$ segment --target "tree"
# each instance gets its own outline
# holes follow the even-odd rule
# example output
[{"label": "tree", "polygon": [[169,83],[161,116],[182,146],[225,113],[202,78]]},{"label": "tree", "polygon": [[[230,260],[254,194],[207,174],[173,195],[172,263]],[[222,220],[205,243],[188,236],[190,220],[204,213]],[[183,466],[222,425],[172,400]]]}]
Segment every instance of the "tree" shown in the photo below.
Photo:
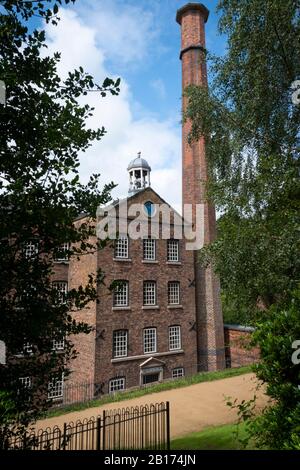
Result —
[{"label": "tree", "polygon": [[238,399],[228,401],[227,404],[238,411],[238,425],[243,421],[246,425],[246,437],[241,441],[245,446],[251,440],[257,448],[277,450],[300,450],[300,403],[299,399],[300,375],[300,341],[294,338],[300,338],[300,324],[299,320],[300,298],[299,292],[294,292],[294,300],[280,305],[273,305],[268,311],[261,313],[261,317],[256,324],[256,329],[253,335],[252,344],[259,344],[261,352],[261,361],[253,367],[259,380],[259,384],[264,383],[266,387],[266,392],[270,399],[270,403],[262,410],[257,413],[256,404],[256,396],[248,401],[239,402]]},{"label": "tree", "polygon": [[[293,336],[298,331],[293,327],[290,337],[283,339],[290,325],[289,313],[299,325],[300,313],[293,307],[299,286],[299,162],[300,106],[292,97],[292,87],[300,76],[300,6],[297,0],[282,1],[278,0],[220,0],[218,9],[221,14],[219,30],[228,37],[228,47],[226,55],[222,58],[210,57],[213,80],[209,91],[193,86],[186,91],[190,103],[185,118],[192,121],[191,141],[204,134],[210,172],[209,195],[215,202],[222,215],[218,222],[218,237],[215,243],[203,249],[200,261],[204,263],[212,261],[220,275],[224,293],[228,305],[237,305],[257,327],[256,340],[262,351],[262,364],[257,376],[268,384],[268,394],[278,401],[278,409],[271,407],[268,420],[269,432],[264,444],[284,446],[283,442],[276,441],[276,436],[280,431],[280,419],[277,410],[287,407],[290,421],[294,412],[300,414],[295,403],[299,398],[297,366],[287,362],[288,350],[292,351],[292,342],[298,338]],[[285,353],[281,356],[278,348],[272,356],[273,346],[268,327],[279,337],[274,339],[278,344],[284,344]],[[292,427],[285,426],[285,444],[291,446]],[[256,432],[266,436],[266,423],[261,419],[261,425],[257,422]],[[290,387],[293,391],[293,399],[288,405],[289,395],[283,392]],[[275,392],[272,383],[277,380],[278,388]],[[281,322],[280,328],[276,321],[277,315]]]},{"label": "tree", "polygon": [[187,92],[190,103],[185,117],[192,120],[191,139],[197,139],[201,134],[205,135],[207,156],[210,168],[210,183],[209,192],[223,216],[219,220],[219,234],[217,242],[210,247],[208,255],[213,255],[227,295],[237,298],[253,312],[258,302],[266,308],[289,295],[296,287],[299,276],[299,259],[297,250],[299,201],[299,142],[300,106],[293,105],[291,85],[300,75],[300,45],[299,2],[292,0],[286,2],[253,0],[247,1],[224,0],[219,2],[219,10],[222,14],[219,29],[228,36],[228,51],[224,58],[211,58],[212,83],[209,91],[192,85]]},{"label": "tree", "polygon": [[[86,185],[80,183],[78,171],[79,164],[78,153],[87,151],[94,140],[100,140],[106,132],[104,128],[94,130],[87,128],[86,121],[94,110],[88,105],[79,105],[79,98],[94,90],[104,97],[108,93],[118,95],[120,80],[105,79],[102,85],[97,85],[92,76],[81,69],[70,72],[66,80],[62,81],[57,73],[57,65],[60,59],[59,52],[52,57],[42,57],[41,52],[45,45],[45,31],[35,29],[30,32],[28,23],[32,17],[38,15],[45,21],[56,24],[59,19],[57,15],[63,0],[31,2],[7,0],[1,3],[4,8],[0,15],[0,77],[6,85],[6,105],[0,103],[0,150],[1,154],[0,169],[0,306],[1,310],[0,321],[1,340],[5,342],[10,360],[5,366],[0,366],[0,386],[1,400],[0,407],[1,447],[6,446],[9,433],[23,433],[28,424],[35,420],[49,405],[47,394],[48,383],[60,376],[69,374],[68,363],[77,354],[69,338],[69,334],[89,333],[90,327],[84,323],[77,322],[73,313],[97,299],[97,285],[103,281],[102,272],[90,277],[87,285],[70,291],[62,300],[60,293],[50,284],[54,258],[61,253],[62,243],[71,242],[67,256],[81,256],[102,246],[91,242],[91,237],[95,234],[94,221],[97,206],[110,200],[111,183],[99,190],[99,175],[94,174]],[[65,338],[65,354],[59,354],[52,348],[53,341]],[[73,221],[81,212],[90,215],[90,220],[76,227]],[[30,387],[22,386],[19,377],[32,377]],[[22,360],[13,359],[21,351],[25,352]]]},{"label": "tree", "polygon": [[273,405],[266,407],[258,418],[251,419],[248,425],[249,429],[249,435],[254,437],[259,447],[267,447],[273,449],[300,449],[300,395],[299,388],[300,384],[299,347],[297,352],[293,346],[295,339],[300,339],[300,324],[299,320],[300,302],[299,293],[295,293],[293,302],[289,302],[285,305],[273,305],[269,311],[264,314],[257,324],[257,329],[252,340],[260,345],[262,362],[255,366],[256,376],[267,385],[267,393],[273,401]]}]

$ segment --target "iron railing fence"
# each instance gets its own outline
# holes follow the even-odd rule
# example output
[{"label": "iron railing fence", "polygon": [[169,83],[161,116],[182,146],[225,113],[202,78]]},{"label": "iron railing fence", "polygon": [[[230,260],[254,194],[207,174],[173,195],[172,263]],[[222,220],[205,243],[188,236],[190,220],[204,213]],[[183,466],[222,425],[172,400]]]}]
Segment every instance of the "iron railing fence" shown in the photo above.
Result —
[{"label": "iron railing fence", "polygon": [[65,423],[62,427],[57,425],[53,427],[30,432],[21,437],[10,438],[5,447],[9,449],[20,450],[108,450],[144,449],[170,450],[170,414],[169,401],[154,404],[103,411],[102,415],[74,422]]}]

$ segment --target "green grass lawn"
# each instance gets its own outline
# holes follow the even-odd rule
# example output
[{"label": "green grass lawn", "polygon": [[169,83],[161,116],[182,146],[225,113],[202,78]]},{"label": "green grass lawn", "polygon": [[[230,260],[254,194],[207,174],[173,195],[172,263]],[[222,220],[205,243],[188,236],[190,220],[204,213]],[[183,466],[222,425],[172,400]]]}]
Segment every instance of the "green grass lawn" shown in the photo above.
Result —
[{"label": "green grass lawn", "polygon": [[[175,439],[171,441],[171,449],[186,450],[243,450],[244,448],[238,439],[243,439],[246,437],[246,430],[244,424],[240,424],[238,428],[239,432],[237,438],[236,434],[237,426],[233,424],[226,425],[215,427],[210,427],[200,432],[195,432],[180,438]],[[250,450],[256,449],[251,444],[245,449]]]},{"label": "green grass lawn", "polygon": [[198,373],[192,376],[176,380],[161,383],[131,391],[123,392],[105,396],[101,398],[82,403],[73,404],[60,408],[51,410],[46,413],[45,418],[57,416],[72,412],[99,406],[109,403],[117,402],[167,390],[183,387],[203,382],[219,380],[248,373],[252,371],[251,366],[238,367],[240,368],[227,369],[219,371],[207,372]]}]

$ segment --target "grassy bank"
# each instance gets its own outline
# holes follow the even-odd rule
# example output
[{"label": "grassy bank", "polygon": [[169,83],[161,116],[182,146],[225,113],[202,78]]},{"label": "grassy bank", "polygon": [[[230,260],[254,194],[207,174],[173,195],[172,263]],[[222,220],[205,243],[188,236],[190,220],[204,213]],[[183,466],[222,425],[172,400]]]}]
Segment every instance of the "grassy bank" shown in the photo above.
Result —
[{"label": "grassy bank", "polygon": [[[245,439],[247,434],[245,424],[240,424],[238,428],[238,435],[236,434],[237,426],[233,424],[226,425],[215,427],[210,427],[200,432],[192,433],[180,438],[175,439],[171,441],[171,449],[186,450],[245,450],[239,439]],[[256,448],[251,444],[245,449],[249,450],[253,450]]]},{"label": "grassy bank", "polygon": [[100,406],[106,404],[135,398],[150,394],[187,386],[203,382],[212,381],[233,377],[251,372],[251,366],[247,366],[243,367],[231,369],[226,369],[221,371],[205,372],[199,373],[192,376],[176,380],[161,383],[130,391],[118,393],[111,395],[106,395],[100,398],[83,403],[72,404],[61,408],[51,410],[44,416],[45,418],[57,416],[76,411],[84,410],[90,408]]}]

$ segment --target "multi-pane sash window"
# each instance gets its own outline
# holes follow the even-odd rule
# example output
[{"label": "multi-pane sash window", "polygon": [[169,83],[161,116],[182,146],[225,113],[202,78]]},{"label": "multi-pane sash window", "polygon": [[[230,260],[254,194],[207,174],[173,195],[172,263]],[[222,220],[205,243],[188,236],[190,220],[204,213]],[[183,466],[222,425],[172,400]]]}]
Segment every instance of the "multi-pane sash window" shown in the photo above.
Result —
[{"label": "multi-pane sash window", "polygon": [[128,334],[127,330],[118,330],[113,332],[113,357],[117,358],[120,357],[126,357],[127,355],[128,339]]},{"label": "multi-pane sash window", "polygon": [[176,281],[172,281],[168,283],[168,304],[171,305],[175,305],[180,303],[180,283]]},{"label": "multi-pane sash window", "polygon": [[67,242],[65,243],[64,243],[60,246],[56,255],[55,256],[55,261],[68,261],[69,257],[68,253],[69,249],[69,243]]},{"label": "multi-pane sash window", "polygon": [[58,302],[62,304],[65,303],[67,295],[68,289],[68,283],[64,281],[56,281],[52,283],[53,288],[58,291]]},{"label": "multi-pane sash window", "polygon": [[118,280],[119,283],[114,291],[113,304],[116,307],[128,306],[128,299],[129,285],[128,281]]},{"label": "multi-pane sash window", "polygon": [[32,354],[33,352],[33,345],[29,342],[25,342],[27,343],[24,343],[22,351],[19,353],[23,355],[24,354]]},{"label": "multi-pane sash window", "polygon": [[28,375],[27,377],[20,377],[19,379],[20,383],[21,381],[22,387],[27,389],[31,388],[31,379]]},{"label": "multi-pane sash window", "polygon": [[176,368],[175,367],[172,371],[172,378],[179,378],[184,376],[184,369],[180,367]]},{"label": "multi-pane sash window", "polygon": [[38,242],[36,241],[30,241],[24,245],[24,250],[25,256],[27,259],[34,258],[38,253]]},{"label": "multi-pane sash window", "polygon": [[29,355],[33,353],[33,346],[30,342],[26,342],[25,344],[24,342],[22,349],[15,354],[18,356]]},{"label": "multi-pane sash window", "polygon": [[63,337],[62,339],[58,340],[53,340],[53,344],[52,349],[55,350],[59,351],[64,350],[65,345],[65,341]]},{"label": "multi-pane sash window", "polygon": [[156,282],[154,281],[144,281],[143,288],[143,303],[145,306],[152,305],[156,305]]},{"label": "multi-pane sash window", "polygon": [[155,239],[143,239],[143,259],[146,260],[152,261],[155,260],[156,255],[155,252]]},{"label": "multi-pane sash window", "polygon": [[179,242],[180,241],[171,239],[167,241],[167,260],[173,262],[179,261]]},{"label": "multi-pane sash window", "polygon": [[63,380],[63,373],[61,376],[55,379],[48,383],[48,398],[51,399],[55,399],[62,398],[63,396],[64,381]]},{"label": "multi-pane sash window", "polygon": [[115,258],[128,258],[128,237],[126,236],[121,236],[116,240],[115,245]]},{"label": "multi-pane sash window", "polygon": [[170,326],[169,329],[169,350],[174,350],[181,349],[181,335],[180,326]]},{"label": "multi-pane sash window", "polygon": [[123,390],[125,389],[125,377],[120,377],[112,379],[109,382],[109,393],[111,393]]},{"label": "multi-pane sash window", "polygon": [[155,353],[157,349],[156,329],[157,328],[147,328],[145,329],[144,330],[144,353],[146,354],[151,353]]}]

